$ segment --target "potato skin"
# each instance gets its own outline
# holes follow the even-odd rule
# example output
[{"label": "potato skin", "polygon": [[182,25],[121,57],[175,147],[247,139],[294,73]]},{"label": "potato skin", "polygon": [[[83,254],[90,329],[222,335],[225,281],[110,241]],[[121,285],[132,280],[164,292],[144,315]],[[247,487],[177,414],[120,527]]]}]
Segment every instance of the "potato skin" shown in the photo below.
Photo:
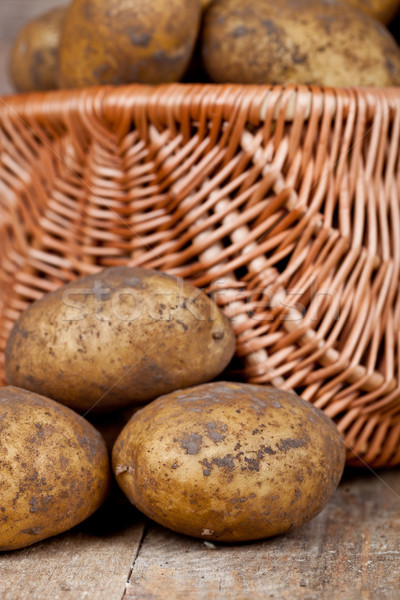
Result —
[{"label": "potato skin", "polygon": [[101,435],[84,419],[69,409],[49,399],[30,392],[13,387],[2,387],[0,393],[0,551],[18,549],[70,529],[91,515],[102,503],[108,492],[110,481],[110,469],[107,451]]},{"label": "potato skin", "polygon": [[29,22],[20,30],[14,42],[11,55],[10,68],[10,75],[18,92],[27,92],[36,90],[44,91],[58,88],[59,57],[59,45],[62,25],[66,12],[66,8],[56,8]]},{"label": "potato skin", "polygon": [[67,88],[106,84],[118,85],[136,82],[150,84],[166,83],[180,80],[190,61],[200,26],[201,10],[199,0],[122,0],[73,0],[68,10],[62,31],[60,47],[60,85]]},{"label": "potato skin", "polygon": [[159,523],[181,533],[205,539],[232,542],[251,540],[280,534],[310,520],[325,506],[340,480],[345,462],[345,449],[341,436],[332,421],[321,411],[292,393],[272,388],[246,384],[217,382],[178,391],[158,399],[134,415],[119,436],[113,450],[112,460],[114,473],[122,490],[137,508]]},{"label": "potato skin", "polygon": [[214,0],[205,14],[202,38],[202,58],[205,69],[211,78],[217,82],[269,84],[310,84],[330,86],[388,86],[400,84],[400,49],[393,38],[384,26],[362,11],[337,0],[284,0],[279,3],[268,0]]},{"label": "potato skin", "polygon": [[346,2],[364,11],[376,19],[380,20],[382,23],[387,24],[391,21],[399,9],[400,8],[400,4],[399,0],[346,0]]},{"label": "potato skin", "polygon": [[8,383],[45,395],[83,413],[87,411],[113,411],[130,405],[141,404],[171,391],[211,380],[225,368],[235,351],[235,337],[229,321],[207,296],[187,282],[163,273],[141,268],[114,267],[75,281],[33,303],[20,317],[9,336],[5,353],[5,368]]}]

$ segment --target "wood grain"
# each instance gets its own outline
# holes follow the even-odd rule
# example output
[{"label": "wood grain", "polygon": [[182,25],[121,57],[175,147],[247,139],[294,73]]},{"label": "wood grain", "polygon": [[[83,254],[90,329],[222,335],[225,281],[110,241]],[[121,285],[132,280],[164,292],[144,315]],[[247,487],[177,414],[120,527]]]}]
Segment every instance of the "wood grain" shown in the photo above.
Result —
[{"label": "wood grain", "polygon": [[308,600],[379,599],[392,597],[391,592],[400,587],[400,521],[398,517],[400,509],[400,473],[390,472],[380,475],[381,479],[371,474],[357,474],[353,472],[347,475],[328,507],[312,522],[286,535],[257,543],[231,546],[226,545],[210,546],[203,542],[170,533],[154,524],[150,526],[135,564],[124,600],[160,600],[166,598],[173,600],[223,600],[263,600],[267,598]]},{"label": "wood grain", "polygon": [[121,600],[125,590],[127,578],[138,551],[144,530],[144,521],[130,505],[123,508],[118,504],[103,508],[93,517],[78,527],[62,535],[21,550],[0,554],[0,600]]}]

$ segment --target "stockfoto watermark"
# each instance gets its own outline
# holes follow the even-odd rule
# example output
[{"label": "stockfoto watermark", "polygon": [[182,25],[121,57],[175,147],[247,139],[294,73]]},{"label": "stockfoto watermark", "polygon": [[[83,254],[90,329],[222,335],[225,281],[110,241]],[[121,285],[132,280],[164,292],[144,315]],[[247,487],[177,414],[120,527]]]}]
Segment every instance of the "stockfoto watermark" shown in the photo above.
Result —
[{"label": "stockfoto watermark", "polygon": [[[134,286],[128,286],[118,289],[113,289],[105,285],[101,280],[97,280],[91,288],[83,288],[76,286],[69,287],[63,291],[62,300],[65,309],[63,321],[82,321],[93,315],[97,321],[104,322],[120,321],[125,322],[134,322],[140,319],[152,322],[171,321],[185,310],[192,320],[203,321],[214,321],[218,316],[218,308],[214,302],[207,302],[201,289],[195,289],[190,295],[183,281],[177,280],[168,291],[146,293]],[[324,289],[308,288],[306,292],[282,288],[273,293],[267,288],[255,288],[245,293],[241,288],[234,290],[219,280],[217,292],[212,293],[211,297],[221,306],[229,307],[229,317],[233,322],[240,315],[245,315],[252,320],[263,322],[279,319],[283,321],[300,321],[306,317],[310,321],[316,321],[328,313],[331,320],[338,320],[340,309],[339,295]],[[302,300],[306,295],[308,299],[307,306]]]}]

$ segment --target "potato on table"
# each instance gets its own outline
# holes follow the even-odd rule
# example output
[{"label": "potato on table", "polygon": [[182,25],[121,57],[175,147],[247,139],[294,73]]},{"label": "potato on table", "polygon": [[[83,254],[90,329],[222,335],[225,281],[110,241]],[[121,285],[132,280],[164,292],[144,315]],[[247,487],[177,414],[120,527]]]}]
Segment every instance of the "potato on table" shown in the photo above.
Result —
[{"label": "potato on table", "polygon": [[110,478],[109,460],[104,441],[99,433],[85,419],[66,407],[34,393],[13,387],[2,387],[0,391],[0,551],[10,550],[24,547],[67,530],[81,522],[99,508],[108,493]]},{"label": "potato on table", "polygon": [[272,388],[246,384],[217,382],[178,391],[160,398],[136,413],[122,431],[113,448],[113,468],[119,485],[134,505],[155,521],[178,532],[205,539],[230,542],[251,540],[283,533],[310,520],[325,506],[340,480],[345,462],[344,443],[334,423],[321,411],[292,393]]}]

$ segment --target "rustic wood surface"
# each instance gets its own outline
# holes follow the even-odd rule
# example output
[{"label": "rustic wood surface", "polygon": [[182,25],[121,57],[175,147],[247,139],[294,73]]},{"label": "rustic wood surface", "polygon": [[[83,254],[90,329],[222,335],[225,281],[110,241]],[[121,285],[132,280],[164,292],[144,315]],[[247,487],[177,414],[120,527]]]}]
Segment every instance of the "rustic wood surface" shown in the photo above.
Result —
[{"label": "rustic wood surface", "polygon": [[128,512],[118,504],[107,506],[81,525],[66,533],[21,550],[0,554],[0,600],[121,600],[124,594],[129,573],[142,539],[144,528],[143,519],[132,507],[128,506]]},{"label": "rustic wood surface", "polygon": [[214,544],[181,536],[145,520],[130,506],[120,502],[108,506],[94,517],[70,532],[25,549],[0,555],[0,599],[5,600],[175,600],[257,600],[269,598],[288,600],[380,600],[397,598],[400,591],[400,470],[374,474],[367,472],[347,472],[337,492],[322,513],[308,524],[283,536],[254,543],[232,545]]},{"label": "rustic wood surface", "polygon": [[372,599],[398,598],[400,593],[400,518],[400,472],[380,473],[379,478],[372,474],[348,473],[327,508],[314,520],[284,536],[256,543],[232,546],[220,545],[213,547],[203,542],[172,534],[161,527],[149,525],[133,569],[125,600],[157,600],[167,598],[179,600],[211,600],[215,599],[244,600],[260,600],[264,598],[314,600]]},{"label": "rustic wood surface", "polygon": [[[348,472],[328,507],[312,522],[284,536],[256,543],[231,546],[211,544],[177,535],[154,524],[148,523],[130,507],[120,503],[111,504],[87,522],[69,532],[26,549],[0,555],[0,600],[123,600],[187,600],[254,600],[273,598],[279,599],[376,600],[400,597],[400,474],[398,470],[377,474]],[[0,94],[12,91],[7,72],[8,55],[11,42],[20,26],[28,19],[50,8],[64,4],[55,0],[2,0],[0,4]]]}]

